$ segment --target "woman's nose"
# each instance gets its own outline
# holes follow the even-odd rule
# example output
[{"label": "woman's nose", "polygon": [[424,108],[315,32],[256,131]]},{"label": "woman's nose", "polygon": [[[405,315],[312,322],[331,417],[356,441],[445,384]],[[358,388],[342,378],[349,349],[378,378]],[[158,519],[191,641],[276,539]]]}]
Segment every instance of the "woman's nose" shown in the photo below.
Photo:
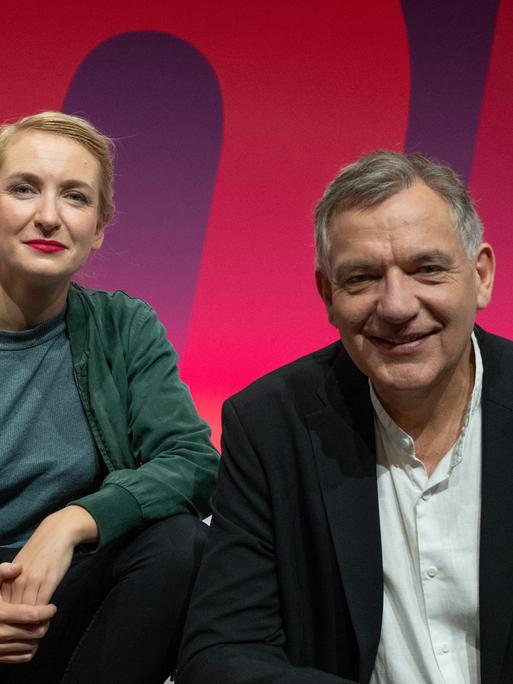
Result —
[{"label": "woman's nose", "polygon": [[59,228],[61,224],[61,221],[58,206],[57,198],[48,194],[41,196],[40,201],[35,214],[34,221],[37,228],[46,233],[53,232]]},{"label": "woman's nose", "polygon": [[402,324],[414,318],[418,313],[420,308],[420,304],[415,291],[415,282],[410,276],[399,269],[394,269],[386,275],[382,282],[382,287],[376,309],[377,314],[384,320],[392,324]]}]

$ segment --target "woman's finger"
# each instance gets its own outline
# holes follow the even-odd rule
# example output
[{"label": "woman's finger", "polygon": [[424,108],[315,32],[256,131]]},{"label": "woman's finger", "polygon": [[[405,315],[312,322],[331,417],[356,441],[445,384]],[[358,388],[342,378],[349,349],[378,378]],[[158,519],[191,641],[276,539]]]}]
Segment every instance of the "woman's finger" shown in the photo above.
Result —
[{"label": "woman's finger", "polygon": [[9,649],[7,649],[7,645],[0,645],[0,663],[13,664],[21,663],[30,661],[34,656],[38,648],[38,641],[32,641],[28,640],[26,641],[14,642],[9,645]]}]

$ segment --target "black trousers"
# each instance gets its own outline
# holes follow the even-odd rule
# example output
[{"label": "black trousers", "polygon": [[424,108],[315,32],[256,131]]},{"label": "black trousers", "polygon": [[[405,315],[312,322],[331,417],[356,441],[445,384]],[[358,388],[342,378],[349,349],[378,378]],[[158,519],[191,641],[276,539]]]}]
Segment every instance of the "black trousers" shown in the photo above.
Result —
[{"label": "black trousers", "polygon": [[179,515],[156,522],[134,535],[115,542],[92,556],[77,554],[52,599],[58,610],[32,662],[16,665],[0,664],[0,682],[7,684],[138,684],[161,684],[174,669],[189,600],[209,528],[193,516]]}]

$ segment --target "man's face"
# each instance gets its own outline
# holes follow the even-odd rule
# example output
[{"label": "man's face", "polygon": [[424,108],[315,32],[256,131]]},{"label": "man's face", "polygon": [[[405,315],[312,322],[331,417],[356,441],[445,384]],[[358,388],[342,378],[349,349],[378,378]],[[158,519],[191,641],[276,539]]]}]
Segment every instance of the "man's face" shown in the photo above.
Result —
[{"label": "man's face", "polygon": [[470,338],[477,310],[486,307],[490,297],[494,270],[493,253],[489,245],[482,244],[473,259],[469,258],[455,229],[447,203],[421,181],[398,193],[377,206],[367,210],[347,210],[335,215],[332,221],[330,275],[317,274],[318,286],[326,306],[330,322],[337,327],[348,353],[359,369],[371,379],[377,392],[384,398],[401,390],[427,391],[461,372],[467,372],[470,359]]}]

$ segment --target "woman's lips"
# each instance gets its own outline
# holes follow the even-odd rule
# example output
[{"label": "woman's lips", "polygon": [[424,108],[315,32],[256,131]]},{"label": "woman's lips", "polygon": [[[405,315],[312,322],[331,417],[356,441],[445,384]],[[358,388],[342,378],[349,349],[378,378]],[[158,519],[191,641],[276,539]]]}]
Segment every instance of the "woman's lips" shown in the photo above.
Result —
[{"label": "woman's lips", "polygon": [[34,249],[47,253],[52,253],[65,250],[66,246],[61,243],[57,241],[51,240],[43,240],[39,239],[37,240],[30,240],[25,242],[25,244]]}]

